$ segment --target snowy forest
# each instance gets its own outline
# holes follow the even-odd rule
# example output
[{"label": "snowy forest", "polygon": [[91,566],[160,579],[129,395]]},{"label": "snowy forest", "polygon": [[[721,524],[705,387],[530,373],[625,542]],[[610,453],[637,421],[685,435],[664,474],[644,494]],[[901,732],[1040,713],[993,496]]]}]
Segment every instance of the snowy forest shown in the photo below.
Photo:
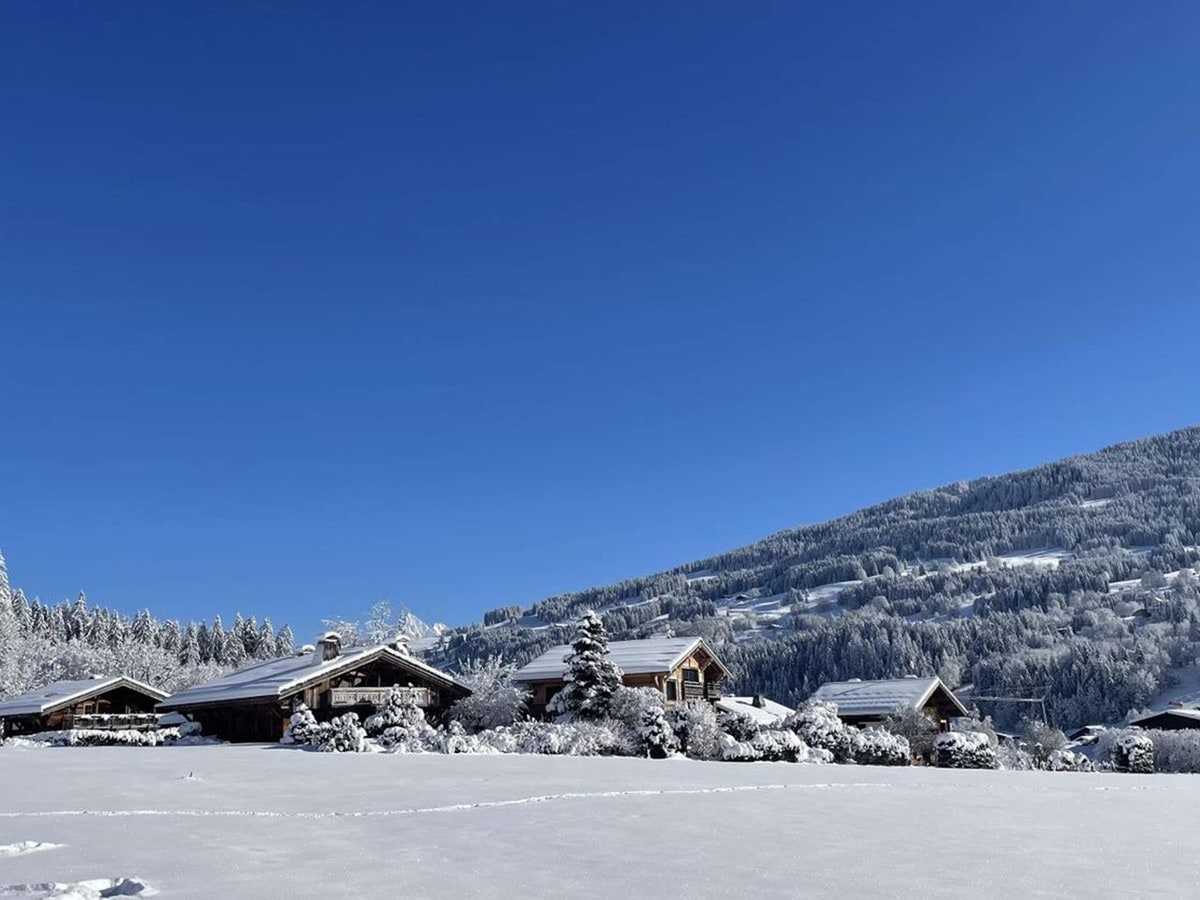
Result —
[{"label": "snowy forest", "polygon": [[[543,600],[525,609],[508,606],[490,610],[483,624],[455,630],[441,638],[434,659],[442,664],[497,655],[520,664],[570,635],[570,622],[588,607],[600,610],[614,638],[697,633],[711,640],[735,673],[738,692],[760,692],[794,706],[824,681],[934,673],[977,696],[1044,698],[1051,720],[1062,727],[1119,720],[1145,706],[1200,659],[1200,477],[1200,428],[1191,428],[1022,471],[914,493],[832,521],[780,532],[751,545],[658,574]],[[1010,725],[1030,707],[1011,703],[980,703],[981,712]]]},{"label": "snowy forest", "polygon": [[256,661],[293,653],[293,635],[286,625],[277,632],[270,621],[238,616],[227,629],[218,615],[212,623],[160,621],[144,610],[130,618],[102,607],[89,607],[83,592],[73,601],[46,605],[39,599],[28,600],[23,590],[10,587],[5,559],[0,553],[0,698],[18,694],[58,680],[86,678],[93,674],[124,674],[170,691],[210,680],[229,670]]},{"label": "snowy forest", "polygon": [[[829,522],[780,532],[754,544],[646,577],[546,599],[527,607],[512,604],[488,609],[479,625],[434,631],[406,612],[399,623],[433,663],[458,671],[493,657],[520,665],[554,644],[568,641],[582,612],[597,609],[613,639],[698,634],[708,638],[734,672],[737,692],[764,694],[794,706],[824,681],[936,673],[971,696],[1042,698],[1055,726],[1120,721],[1197,667],[1200,642],[1200,428],[1191,428],[1022,471],[911,494]],[[159,621],[146,611],[129,618],[78,600],[47,605],[11,588],[0,562],[0,697],[58,679],[117,670],[172,690],[208,679],[246,661],[292,652],[291,631],[239,616],[233,624]],[[397,625],[389,611],[376,607],[364,622],[330,621],[352,641],[376,639]],[[991,701],[979,709],[999,723],[1013,723],[1029,707]]]}]

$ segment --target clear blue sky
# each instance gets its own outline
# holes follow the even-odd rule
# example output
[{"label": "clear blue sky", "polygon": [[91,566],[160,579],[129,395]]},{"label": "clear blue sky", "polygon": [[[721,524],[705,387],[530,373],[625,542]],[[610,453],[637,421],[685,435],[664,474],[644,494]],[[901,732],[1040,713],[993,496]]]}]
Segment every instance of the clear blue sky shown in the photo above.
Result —
[{"label": "clear blue sky", "polygon": [[93,603],[184,618],[254,612],[311,632],[322,615],[355,613],[383,596],[450,624],[476,620],[484,609],[657,570],[918,488],[1024,466],[1199,421],[1200,7],[1193,3],[914,4],[26,3],[0,7],[0,542],[15,583],[52,601],[85,589]]}]

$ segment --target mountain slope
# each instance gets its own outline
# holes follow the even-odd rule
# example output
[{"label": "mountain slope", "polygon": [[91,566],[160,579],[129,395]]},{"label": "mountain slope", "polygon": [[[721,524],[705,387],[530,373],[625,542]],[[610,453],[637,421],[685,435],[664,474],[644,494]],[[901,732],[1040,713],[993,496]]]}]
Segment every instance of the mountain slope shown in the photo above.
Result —
[{"label": "mountain slope", "polygon": [[[482,625],[456,630],[441,641],[437,653],[444,663],[497,652],[519,662],[560,638],[585,608],[602,609],[612,632],[625,637],[663,632],[701,633],[720,644],[738,673],[739,690],[762,690],[794,703],[826,679],[938,671],[956,683],[973,683],[980,695],[1045,696],[1058,725],[1117,718],[1145,704],[1200,655],[1200,594],[1192,568],[1200,558],[1200,428],[1193,427],[1010,474],[961,482],[899,498],[832,521],[779,532],[756,543],[657,574],[543,600],[526,610],[493,610]],[[1008,721],[1028,707],[981,703],[981,710]]]}]

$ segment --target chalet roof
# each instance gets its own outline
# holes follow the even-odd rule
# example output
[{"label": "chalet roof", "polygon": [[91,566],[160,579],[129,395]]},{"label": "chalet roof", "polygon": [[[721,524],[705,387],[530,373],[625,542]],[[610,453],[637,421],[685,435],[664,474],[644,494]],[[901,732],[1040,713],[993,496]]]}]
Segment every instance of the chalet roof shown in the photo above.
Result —
[{"label": "chalet roof", "polygon": [[227,702],[261,699],[282,699],[315,682],[363,664],[381,659],[464,695],[471,691],[451,676],[387,645],[379,645],[353,649],[327,661],[322,661],[311,652],[249,665],[219,679],[175,693],[158,705],[162,711]]},{"label": "chalet roof", "polygon": [[1139,726],[1146,722],[1164,717],[1168,717],[1186,721],[1190,727],[1200,727],[1200,709],[1190,708],[1169,708],[1164,710],[1151,713],[1130,721],[1130,725]]},{"label": "chalet roof", "polygon": [[860,680],[825,683],[809,699],[833,702],[837,704],[839,714],[854,716],[887,716],[900,707],[921,708],[939,688],[958,706],[960,715],[967,716],[968,712],[959,700],[937,676],[922,678],[911,678],[865,681]]},{"label": "chalet roof", "polygon": [[30,692],[0,702],[0,717],[31,715],[43,715],[118,687],[127,687],[160,701],[168,697],[167,693],[142,682],[123,676],[113,676],[59,681]]},{"label": "chalet roof", "polygon": [[[698,637],[656,637],[637,640],[613,641],[609,643],[609,659],[625,674],[657,674],[670,672],[701,646],[728,677],[728,671],[704,640]],[[523,682],[564,679],[568,671],[565,659],[573,651],[570,644],[562,644],[551,648],[519,670],[512,680]]]},{"label": "chalet roof", "polygon": [[759,698],[761,705],[755,705],[755,696],[723,696],[715,704],[717,710],[748,715],[759,725],[768,726],[775,725],[794,713],[793,709],[764,697]]}]

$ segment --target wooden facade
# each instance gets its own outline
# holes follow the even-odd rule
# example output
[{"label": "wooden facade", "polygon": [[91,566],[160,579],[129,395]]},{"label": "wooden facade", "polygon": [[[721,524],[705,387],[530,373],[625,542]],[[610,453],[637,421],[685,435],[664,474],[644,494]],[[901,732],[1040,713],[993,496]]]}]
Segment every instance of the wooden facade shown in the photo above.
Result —
[{"label": "wooden facade", "polygon": [[[4,734],[14,736],[46,731],[70,730],[76,727],[130,727],[142,727],[143,722],[132,725],[133,716],[143,719],[154,715],[156,704],[166,695],[156,691],[152,693],[133,682],[123,681],[93,692],[65,698],[62,703],[49,705],[46,709],[21,714],[0,716]],[[82,725],[78,720],[82,717],[88,717],[88,721]],[[131,717],[129,722],[123,721],[122,717]]]},{"label": "wooden facade", "polygon": [[[721,696],[721,686],[729,672],[705,643],[701,642],[690,654],[657,672],[622,673],[622,682],[627,688],[649,687],[661,692],[669,706],[686,700],[704,700],[715,703]],[[565,685],[565,678],[559,677],[534,679],[522,682],[531,692],[528,708],[531,715],[537,718],[547,718],[547,707],[551,700]]]},{"label": "wooden facade", "polygon": [[411,690],[417,703],[432,721],[440,721],[451,704],[470,692],[451,678],[388,648],[381,647],[370,653],[348,654],[345,666],[336,666],[336,658],[320,661],[333,663],[332,667],[317,665],[316,659],[308,667],[317,669],[311,678],[304,679],[302,668],[294,685],[282,691],[273,691],[264,696],[221,699],[208,698],[201,702],[189,702],[185,691],[160,705],[160,709],[180,712],[201,725],[203,733],[232,742],[276,742],[284,735],[292,713],[302,704],[308,706],[320,722],[353,711],[361,720],[374,713],[379,703],[392,687]]}]

